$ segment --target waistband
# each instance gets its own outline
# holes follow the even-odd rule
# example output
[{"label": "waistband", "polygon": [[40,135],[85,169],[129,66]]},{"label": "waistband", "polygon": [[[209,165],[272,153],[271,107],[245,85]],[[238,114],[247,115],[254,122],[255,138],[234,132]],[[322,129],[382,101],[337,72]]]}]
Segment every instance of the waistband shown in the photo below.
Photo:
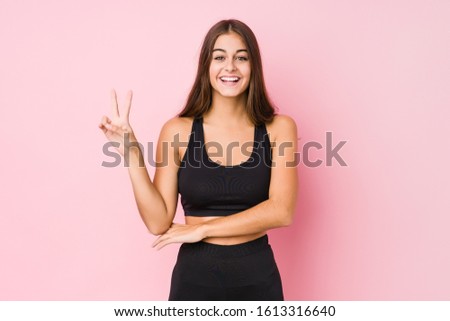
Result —
[{"label": "waistband", "polygon": [[230,257],[240,257],[252,254],[266,249],[270,249],[270,247],[267,234],[251,241],[233,245],[221,245],[204,242],[202,241],[194,243],[183,243],[180,248],[180,251],[188,251],[190,255],[206,255],[225,258]]}]

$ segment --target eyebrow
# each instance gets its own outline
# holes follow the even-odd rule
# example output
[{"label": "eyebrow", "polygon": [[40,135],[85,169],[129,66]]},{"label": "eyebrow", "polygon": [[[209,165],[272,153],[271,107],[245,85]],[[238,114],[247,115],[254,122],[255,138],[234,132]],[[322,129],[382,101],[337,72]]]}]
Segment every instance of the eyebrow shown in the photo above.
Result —
[{"label": "eyebrow", "polygon": [[[216,48],[215,50],[214,48],[212,52],[219,51],[221,51],[226,53],[226,50],[220,48]],[[236,53],[243,52],[247,52],[247,50],[245,49],[240,49],[236,51]]]}]

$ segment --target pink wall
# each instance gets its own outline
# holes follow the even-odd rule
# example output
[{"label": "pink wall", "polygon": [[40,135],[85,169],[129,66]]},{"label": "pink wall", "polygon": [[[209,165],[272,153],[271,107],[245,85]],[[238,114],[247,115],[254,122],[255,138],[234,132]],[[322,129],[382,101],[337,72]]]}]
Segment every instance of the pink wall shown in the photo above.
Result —
[{"label": "pink wall", "polygon": [[[155,141],[163,123],[178,112],[193,81],[200,44],[208,28],[218,20],[232,17],[243,20],[254,30],[260,42],[268,89],[281,111],[297,119],[301,146],[311,140],[325,145],[326,131],[333,132],[333,144],[347,140],[340,154],[349,166],[299,166],[301,180],[298,210],[294,226],[270,232],[270,236],[284,281],[286,298],[292,300],[450,300],[449,166],[450,70],[449,18],[450,5],[448,1],[268,1],[228,1],[219,3],[206,1],[24,1],[2,0],[0,7],[0,103],[2,123],[0,127],[2,154],[0,170],[2,192],[0,198],[0,300],[165,300],[178,245],[170,246],[156,253],[151,247],[154,237],[148,234],[138,215],[126,169],[102,167],[104,137],[97,125],[102,115],[109,113],[109,90],[114,87],[122,100],[128,88],[135,90],[131,120],[140,141]],[[326,156],[322,150],[310,154],[313,159]]]}]

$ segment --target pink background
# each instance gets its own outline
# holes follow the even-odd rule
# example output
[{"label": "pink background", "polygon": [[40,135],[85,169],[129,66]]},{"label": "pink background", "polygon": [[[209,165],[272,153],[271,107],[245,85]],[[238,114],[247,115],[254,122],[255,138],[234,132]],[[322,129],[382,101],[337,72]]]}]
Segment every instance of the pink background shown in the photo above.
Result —
[{"label": "pink background", "polygon": [[[298,210],[292,227],[269,232],[284,283],[286,300],[450,300],[449,134],[450,82],[450,1],[274,1],[24,1],[2,0],[0,4],[0,80],[1,136],[0,300],[166,300],[178,245],[173,245],[158,252],[151,248],[154,237],[147,232],[138,214],[126,168],[102,168],[101,161],[112,161],[101,152],[106,139],[97,126],[103,114],[109,114],[109,90],[115,87],[122,102],[128,89],[134,89],[131,122],[141,142],[156,142],[162,124],[179,111],[193,82],[201,40],[211,25],[221,19],[236,18],[246,22],[254,31],[260,43],[268,89],[280,111],[295,118],[299,127],[300,146],[311,140],[325,145],[325,132],[333,131],[333,145],[347,140],[340,153],[349,166],[299,166],[300,184]],[[326,156],[322,150],[311,154],[312,160]],[[176,221],[182,221],[180,206]]]}]

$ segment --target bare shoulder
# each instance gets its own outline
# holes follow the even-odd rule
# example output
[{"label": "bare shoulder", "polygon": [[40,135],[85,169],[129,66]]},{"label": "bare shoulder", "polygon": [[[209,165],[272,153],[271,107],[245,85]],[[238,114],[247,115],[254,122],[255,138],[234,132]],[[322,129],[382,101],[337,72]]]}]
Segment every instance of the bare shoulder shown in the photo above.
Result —
[{"label": "bare shoulder", "polygon": [[268,133],[271,138],[271,141],[284,140],[288,139],[292,139],[292,137],[297,136],[297,125],[294,119],[290,116],[281,114],[276,114],[272,122],[266,125]]},{"label": "bare shoulder", "polygon": [[181,117],[175,116],[166,121],[163,126],[161,130],[161,137],[165,137],[167,139],[173,139],[177,135],[179,135],[179,140],[184,141],[188,140],[188,137],[191,131],[193,119],[192,117]]},{"label": "bare shoulder", "polygon": [[189,131],[192,124],[193,118],[191,117],[180,117],[176,116],[167,120],[164,124],[162,128],[162,131],[166,131],[172,133],[179,133],[187,130]]},{"label": "bare shoulder", "polygon": [[173,157],[179,161],[181,161],[183,157],[187,147],[189,140],[191,132],[193,121],[193,117],[180,117],[176,116],[171,118],[165,122],[161,130],[159,141],[159,145],[163,145],[167,142],[173,152]]}]

